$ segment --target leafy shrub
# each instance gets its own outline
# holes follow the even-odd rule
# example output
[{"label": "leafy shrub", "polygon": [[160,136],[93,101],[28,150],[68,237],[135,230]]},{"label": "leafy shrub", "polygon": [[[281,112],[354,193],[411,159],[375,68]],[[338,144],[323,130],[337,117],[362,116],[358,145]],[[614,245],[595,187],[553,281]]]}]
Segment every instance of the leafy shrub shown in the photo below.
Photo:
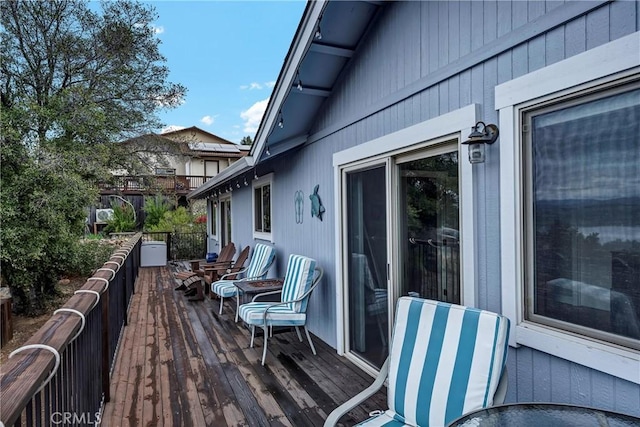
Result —
[{"label": "leafy shrub", "polygon": [[111,256],[115,249],[113,245],[107,243],[103,240],[97,240],[91,239],[89,240],[82,240],[77,242],[73,252],[73,256],[70,261],[65,273],[69,275],[90,276],[95,270],[103,265]]},{"label": "leafy shrub", "polygon": [[90,205],[97,196],[97,191],[80,174],[74,173],[72,167],[64,167],[70,160],[62,155],[50,154],[45,161],[36,162],[23,145],[3,140],[0,146],[2,158],[0,198],[0,242],[0,257],[3,282],[9,285],[14,299],[15,310],[20,313],[37,314],[45,308],[47,300],[56,294],[55,287],[59,278],[66,270],[77,246],[78,241],[84,233],[86,214],[84,207]]},{"label": "leafy shrub", "polygon": [[136,223],[135,214],[132,207],[127,204],[117,205],[119,204],[112,204],[113,214],[112,218],[107,221],[107,225],[104,230],[105,233],[117,233],[134,231],[136,227]]},{"label": "leafy shrub", "polygon": [[165,213],[163,217],[156,226],[150,227],[149,231],[154,232],[188,232],[193,231],[194,221],[193,217],[185,207],[180,206],[176,209]]},{"label": "leafy shrub", "polygon": [[143,209],[146,215],[144,226],[145,231],[149,231],[151,230],[160,223],[164,216],[172,207],[162,195],[156,195],[152,197],[145,197],[144,202],[144,207]]}]

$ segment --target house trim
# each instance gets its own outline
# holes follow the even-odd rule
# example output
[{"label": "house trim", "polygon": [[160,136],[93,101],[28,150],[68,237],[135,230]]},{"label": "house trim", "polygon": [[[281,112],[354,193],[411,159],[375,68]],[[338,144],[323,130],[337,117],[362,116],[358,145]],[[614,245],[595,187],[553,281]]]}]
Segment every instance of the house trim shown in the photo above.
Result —
[{"label": "house trim", "polygon": [[524,320],[523,304],[524,300],[524,238],[523,219],[520,214],[523,208],[521,162],[523,156],[519,121],[520,112],[523,108],[564,95],[640,72],[640,31],[528,74],[495,87],[496,107],[499,111],[501,135],[500,190],[501,252],[502,313],[511,319],[510,346],[524,345],[640,385],[640,352]]},{"label": "house trim", "polygon": [[[336,218],[342,218],[342,211],[344,204],[344,192],[342,186],[342,172],[344,168],[382,156],[392,156],[420,147],[429,147],[429,141],[441,142],[443,137],[458,137],[458,151],[460,155],[460,202],[461,241],[468,243],[461,246],[462,261],[461,265],[462,299],[465,305],[477,306],[476,278],[477,269],[475,251],[475,213],[473,173],[472,165],[466,160],[466,149],[459,143],[479,118],[479,105],[472,104],[465,107],[378,138],[333,154],[334,178],[334,206]],[[344,355],[346,347],[344,329],[346,319],[343,304],[345,293],[343,287],[339,286],[336,290],[337,338],[337,353]],[[335,271],[336,283],[343,283],[344,269],[342,246],[345,227],[341,221],[337,221],[335,229],[335,246],[336,260]]]},{"label": "house trim", "polygon": [[608,0],[599,0],[597,1],[579,1],[567,3],[559,7],[552,13],[548,13],[520,27],[517,32],[511,32],[485,45],[480,49],[472,52],[447,65],[439,70],[419,79],[396,92],[364,108],[358,110],[357,114],[346,118],[309,136],[307,144],[310,144],[328,136],[383,110],[465,71],[474,65],[479,64],[512,49],[516,46],[526,42],[548,31],[600,7],[609,2]]},{"label": "house trim", "polygon": [[[259,179],[252,181],[251,203],[252,209],[251,213],[252,217],[252,228],[253,238],[266,241],[273,243],[273,237],[274,233],[273,228],[274,224],[273,211],[273,174],[271,173],[260,177]],[[255,188],[264,186],[269,184],[270,188],[270,198],[269,203],[270,209],[269,213],[271,230],[270,232],[264,232],[256,231],[256,226],[255,213],[256,207],[255,192]]]}]

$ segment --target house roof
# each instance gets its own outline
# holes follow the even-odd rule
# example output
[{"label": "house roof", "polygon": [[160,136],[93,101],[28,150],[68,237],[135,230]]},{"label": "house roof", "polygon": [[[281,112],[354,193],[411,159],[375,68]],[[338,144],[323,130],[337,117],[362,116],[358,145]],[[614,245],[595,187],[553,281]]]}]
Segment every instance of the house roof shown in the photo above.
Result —
[{"label": "house roof", "polygon": [[185,143],[189,150],[189,155],[196,157],[213,157],[236,158],[243,157],[249,153],[251,146],[241,145],[232,142],[194,126],[190,127],[163,133],[159,136],[173,141]]},{"label": "house roof", "polygon": [[175,130],[170,131],[162,133],[161,135],[169,138],[174,137],[184,136],[186,138],[195,138],[196,133],[200,133],[210,138],[215,140],[220,143],[223,144],[238,145],[216,135],[201,129],[195,126],[191,126],[191,127]]},{"label": "house roof", "polygon": [[250,153],[241,164],[236,163],[233,171],[229,168],[189,194],[188,198],[200,198],[208,196],[217,188],[259,164],[307,143],[314,121],[326,100],[332,93],[349,63],[360,42],[384,3],[383,1],[338,1],[318,0],[308,2],[286,57],[267,107],[255,137]]}]

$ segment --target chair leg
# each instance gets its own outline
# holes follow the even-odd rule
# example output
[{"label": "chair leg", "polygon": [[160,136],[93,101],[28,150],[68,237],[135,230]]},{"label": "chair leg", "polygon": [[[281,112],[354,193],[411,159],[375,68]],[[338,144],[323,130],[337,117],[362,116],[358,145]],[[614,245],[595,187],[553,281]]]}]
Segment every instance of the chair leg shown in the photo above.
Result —
[{"label": "chair leg", "polygon": [[252,325],[251,330],[251,338],[250,347],[253,348],[254,339],[255,333],[255,325]]},{"label": "chair leg", "polygon": [[220,304],[219,315],[222,315],[223,307],[223,305],[224,297],[220,296]]},{"label": "chair leg", "polygon": [[263,367],[266,359],[267,349],[268,337],[268,333],[267,326],[263,326],[264,338],[264,344],[262,360],[262,365]]},{"label": "chair leg", "polygon": [[307,328],[305,324],[304,328],[306,335],[306,336],[308,340],[313,353],[315,355],[317,354],[309,333]]},{"label": "chair leg", "polygon": [[295,326],[295,329],[300,342],[304,341],[303,340],[303,339],[298,326]]},{"label": "chair leg", "polygon": [[236,311],[235,322],[237,323],[239,319],[239,311],[240,303],[239,305],[240,297],[239,295],[236,295]]}]

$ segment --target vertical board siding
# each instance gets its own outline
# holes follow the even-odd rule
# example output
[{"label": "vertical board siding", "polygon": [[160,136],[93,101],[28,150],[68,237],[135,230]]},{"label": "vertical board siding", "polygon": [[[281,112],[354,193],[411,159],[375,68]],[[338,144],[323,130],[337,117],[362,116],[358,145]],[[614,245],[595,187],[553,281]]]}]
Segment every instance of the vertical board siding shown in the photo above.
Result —
[{"label": "vertical board siding", "polygon": [[[480,104],[480,118],[493,124],[499,119],[494,104],[494,86],[640,30],[639,1],[616,1],[593,10],[510,48],[483,62],[470,62],[457,74],[443,78],[427,87],[419,88],[397,103],[335,131],[305,147],[272,160],[266,166],[274,171],[272,195],[274,245],[278,251],[274,276],[283,273],[289,253],[297,253],[315,258],[325,270],[325,276],[312,297],[309,307],[309,328],[319,337],[331,345],[336,346],[336,319],[335,292],[342,283],[336,283],[334,267],[336,261],[334,231],[339,219],[335,218],[332,154],[473,103]],[[520,29],[564,7],[563,1],[514,1],[412,2],[391,2],[386,4],[319,113],[311,130],[311,135],[351,117],[426,77],[435,75],[455,63],[474,56],[489,43],[504,40],[513,40]],[[507,401],[547,400],[590,405],[640,415],[640,386],[525,347],[511,348],[508,363],[510,380]],[[501,302],[500,263],[499,181],[500,141],[489,152],[488,162],[475,169],[478,246],[478,304],[482,308],[500,312]],[[251,186],[233,192],[232,201],[234,243],[238,246],[254,245],[251,229]],[[326,210],[322,221],[311,217],[309,196],[316,184],[320,185],[319,194]],[[297,189],[304,192],[303,224],[296,224],[293,198]],[[467,152],[460,152],[461,161],[466,161]]]}]

